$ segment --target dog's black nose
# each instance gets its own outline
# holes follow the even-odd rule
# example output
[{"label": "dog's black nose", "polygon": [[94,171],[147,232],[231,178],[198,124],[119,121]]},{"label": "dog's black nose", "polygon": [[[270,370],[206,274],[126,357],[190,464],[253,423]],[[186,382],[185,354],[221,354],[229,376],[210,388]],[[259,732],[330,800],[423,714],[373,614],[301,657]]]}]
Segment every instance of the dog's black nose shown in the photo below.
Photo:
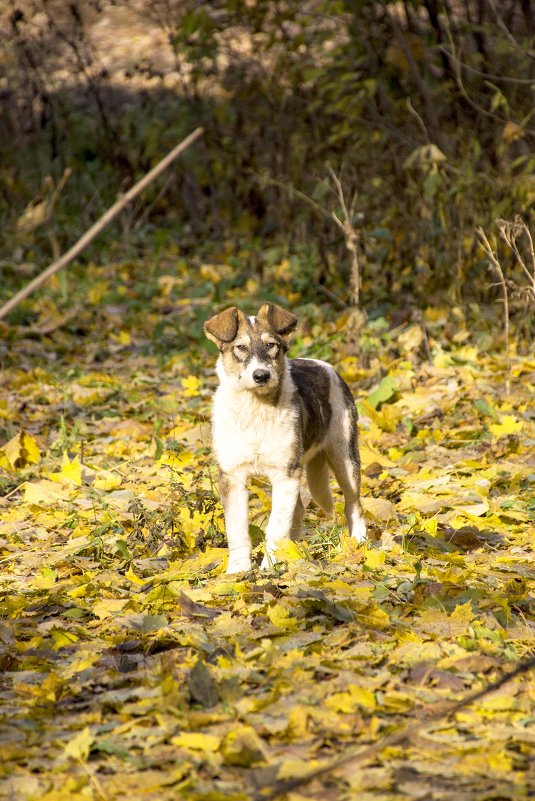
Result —
[{"label": "dog's black nose", "polygon": [[270,372],[265,369],[257,369],[253,371],[252,377],[256,384],[263,384],[267,383],[270,377]]}]

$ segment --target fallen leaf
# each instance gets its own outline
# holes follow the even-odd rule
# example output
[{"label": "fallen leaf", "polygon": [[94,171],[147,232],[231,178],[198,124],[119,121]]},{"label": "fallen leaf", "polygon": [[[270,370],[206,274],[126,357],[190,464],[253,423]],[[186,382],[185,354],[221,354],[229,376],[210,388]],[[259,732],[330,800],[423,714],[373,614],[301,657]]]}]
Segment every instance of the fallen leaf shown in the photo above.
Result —
[{"label": "fallen leaf", "polygon": [[490,424],[489,429],[494,436],[498,439],[502,437],[517,433],[522,430],[523,426],[522,422],[517,420],[512,415],[503,415],[501,418],[500,423]]},{"label": "fallen leaf", "polygon": [[196,702],[201,704],[205,707],[213,707],[219,700],[219,692],[215,681],[210,671],[203,660],[198,659],[193,667],[189,672],[187,683],[189,692],[192,699]]},{"label": "fallen leaf", "polygon": [[60,471],[56,473],[49,473],[48,476],[50,480],[60,483],[71,483],[77,486],[82,486],[82,466],[78,456],[76,456],[71,460],[66,452],[64,452]]},{"label": "fallen leaf", "polygon": [[64,748],[64,755],[73,759],[84,762],[86,761],[89,755],[90,751],[95,739],[89,728],[86,727],[71,739]]},{"label": "fallen leaf", "polygon": [[171,738],[171,744],[184,748],[198,751],[215,752],[219,750],[221,743],[221,738],[216,735],[192,732],[182,732],[181,734]]},{"label": "fallen leaf", "polygon": [[23,431],[20,431],[0,449],[0,466],[8,470],[20,470],[32,464],[37,464],[40,460],[40,452],[36,440],[30,435]]}]

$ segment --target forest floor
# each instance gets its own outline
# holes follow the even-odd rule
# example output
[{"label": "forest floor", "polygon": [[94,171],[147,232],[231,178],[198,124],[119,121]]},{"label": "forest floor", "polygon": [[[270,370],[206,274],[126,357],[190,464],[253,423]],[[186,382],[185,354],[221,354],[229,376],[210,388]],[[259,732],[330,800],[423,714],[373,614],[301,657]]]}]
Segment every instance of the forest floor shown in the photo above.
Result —
[{"label": "forest floor", "polygon": [[[266,798],[288,778],[304,777],[287,799],[438,800],[526,799],[535,795],[535,679],[532,671],[450,716],[446,706],[511,671],[534,650],[535,359],[513,355],[510,393],[506,394],[504,355],[494,348],[500,331],[469,332],[459,311],[433,306],[423,312],[424,325],[406,323],[392,330],[381,316],[368,324],[357,359],[345,342],[347,315],[303,302],[287,283],[289,264],[273,265],[273,299],[292,303],[302,322],[291,354],[327,358],[342,372],[360,406],[364,504],[372,539],[361,547],[346,537],[338,494],[336,523],[322,518],[309,501],[303,542],[282,545],[279,565],[271,572],[227,577],[222,519],[209,443],[210,396],[215,386],[215,349],[202,339],[202,321],[218,306],[238,301],[254,312],[261,289],[255,279],[237,281],[230,266],[176,263],[150,268],[132,263],[90,268],[83,289],[56,280],[20,324],[2,322],[0,421],[0,797],[16,801],[177,799],[210,801]],[[415,723],[420,727],[407,738],[306,781],[307,772]],[[251,527],[258,564],[269,506],[269,487],[259,479],[251,487]]]}]

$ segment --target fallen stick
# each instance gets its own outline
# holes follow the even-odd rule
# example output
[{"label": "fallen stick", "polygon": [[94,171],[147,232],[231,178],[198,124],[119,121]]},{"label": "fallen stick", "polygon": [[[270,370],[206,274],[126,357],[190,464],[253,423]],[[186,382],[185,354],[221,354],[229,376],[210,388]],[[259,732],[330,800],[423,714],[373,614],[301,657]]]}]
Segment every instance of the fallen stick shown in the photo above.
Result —
[{"label": "fallen stick", "polygon": [[199,127],[191,133],[129,190],[116,201],[100,218],[66,253],[47,268],[26,286],[12,297],[5,305],[0,308],[0,320],[4,317],[22,301],[28,297],[31,293],[45,283],[47,279],[69,263],[114,219],[125,206],[139,194],[183,152],[203,134],[203,128]]}]

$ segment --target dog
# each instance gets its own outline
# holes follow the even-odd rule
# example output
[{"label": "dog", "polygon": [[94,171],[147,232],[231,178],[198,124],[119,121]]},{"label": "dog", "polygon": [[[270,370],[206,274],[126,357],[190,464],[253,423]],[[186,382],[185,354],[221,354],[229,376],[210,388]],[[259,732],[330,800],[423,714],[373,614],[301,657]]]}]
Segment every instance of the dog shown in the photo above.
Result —
[{"label": "dog", "polygon": [[296,538],[300,533],[304,510],[300,494],[301,477],[304,469],[312,497],[328,516],[333,514],[333,502],[329,485],[329,467],[333,472],[344,495],[346,516],[350,535],[360,542],[366,539],[366,528],[360,498],[360,461],[358,445],[357,413],[350,389],[333,367],[321,360],[301,358],[287,359],[288,339],[298,323],[295,315],[273,303],[264,303],[255,316],[247,316],[236,307],[230,307],[206,321],[204,328],[206,336],[217,345],[220,353],[216,369],[219,381],[213,400],[212,427],[213,447],[220,471],[219,484],[229,551],[227,573],[242,573],[251,569],[251,543],[248,530],[248,499],[247,480],[252,475],[265,475],[272,483],[272,510],[266,529],[265,555],[260,568],[268,568],[273,564],[278,542],[283,538]]}]

